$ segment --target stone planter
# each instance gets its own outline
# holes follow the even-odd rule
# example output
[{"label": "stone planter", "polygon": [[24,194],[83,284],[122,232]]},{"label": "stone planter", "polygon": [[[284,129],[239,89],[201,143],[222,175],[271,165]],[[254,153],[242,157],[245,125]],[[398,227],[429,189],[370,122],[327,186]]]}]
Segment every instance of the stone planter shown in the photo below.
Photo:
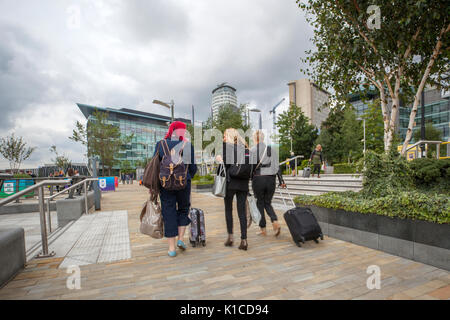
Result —
[{"label": "stone planter", "polygon": [[306,207],[310,207],[320,224],[324,235],[350,242],[427,264],[450,271],[450,224],[439,224],[420,220],[404,219],[373,214],[363,214],[356,212],[350,212],[343,210],[337,210],[314,206],[301,206]]},{"label": "stone planter", "polygon": [[196,185],[198,184],[192,184],[191,187],[192,191],[197,192],[208,192],[212,191],[213,184],[202,184]]}]

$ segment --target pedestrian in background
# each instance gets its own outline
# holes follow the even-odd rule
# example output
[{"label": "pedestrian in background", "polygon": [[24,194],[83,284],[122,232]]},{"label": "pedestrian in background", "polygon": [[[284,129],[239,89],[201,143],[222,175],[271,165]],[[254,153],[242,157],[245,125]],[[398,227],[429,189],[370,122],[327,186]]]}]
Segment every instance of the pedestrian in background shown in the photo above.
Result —
[{"label": "pedestrian in background", "polygon": [[324,164],[323,160],[323,156],[322,147],[319,143],[313,151],[310,158],[309,163],[313,163],[312,177],[314,177],[314,174],[317,170],[318,178],[320,178],[321,165]]}]

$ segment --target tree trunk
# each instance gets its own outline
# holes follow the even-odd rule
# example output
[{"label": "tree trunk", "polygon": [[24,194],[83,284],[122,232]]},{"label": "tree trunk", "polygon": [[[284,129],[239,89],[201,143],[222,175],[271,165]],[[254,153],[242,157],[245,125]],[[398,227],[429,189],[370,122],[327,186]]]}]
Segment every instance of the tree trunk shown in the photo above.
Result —
[{"label": "tree trunk", "polygon": [[432,56],[431,57],[420,83],[415,96],[413,106],[410,115],[410,117],[406,137],[401,150],[401,155],[404,156],[407,148],[412,137],[414,122],[417,112],[417,110],[421,95],[432,68],[437,57],[439,55],[442,44],[441,38],[437,43]]}]

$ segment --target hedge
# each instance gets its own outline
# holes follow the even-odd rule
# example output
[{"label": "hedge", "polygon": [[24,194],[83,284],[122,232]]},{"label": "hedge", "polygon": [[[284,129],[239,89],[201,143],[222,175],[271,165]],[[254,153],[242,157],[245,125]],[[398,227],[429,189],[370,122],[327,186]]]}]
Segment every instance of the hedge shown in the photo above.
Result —
[{"label": "hedge", "polygon": [[355,164],[341,163],[337,163],[333,165],[334,170],[333,173],[338,174],[349,174],[356,173],[356,166]]},{"label": "hedge", "polygon": [[404,191],[382,197],[368,199],[364,197],[359,193],[348,191],[346,192],[332,192],[317,196],[300,195],[294,199],[295,203],[301,205],[313,205],[333,209],[340,209],[352,212],[357,212],[365,214],[375,214],[393,217],[416,219],[439,223],[450,223],[450,198],[445,195],[431,195],[416,191]]},{"label": "hedge", "polygon": [[214,182],[214,178],[212,175],[208,175],[202,176],[196,174],[192,180],[192,184],[198,185],[202,185],[213,184]]}]

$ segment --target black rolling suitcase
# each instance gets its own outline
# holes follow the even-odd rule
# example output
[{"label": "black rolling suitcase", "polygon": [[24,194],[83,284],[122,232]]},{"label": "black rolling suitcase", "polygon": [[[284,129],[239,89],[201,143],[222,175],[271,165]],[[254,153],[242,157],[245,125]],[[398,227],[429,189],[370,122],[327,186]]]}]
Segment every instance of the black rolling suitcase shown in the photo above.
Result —
[{"label": "black rolling suitcase", "polygon": [[[293,239],[297,246],[301,247],[301,243],[305,243],[305,241],[314,240],[317,244],[319,238],[323,241],[323,234],[321,228],[311,210],[311,209],[304,207],[295,207],[290,209],[284,213],[284,218]],[[292,203],[295,205],[289,193]],[[281,189],[280,192],[281,195]]]},{"label": "black rolling suitcase", "polygon": [[193,247],[206,246],[205,222],[205,219],[203,210],[196,208],[191,208],[189,213],[189,217],[191,221],[190,232],[190,242]]}]

